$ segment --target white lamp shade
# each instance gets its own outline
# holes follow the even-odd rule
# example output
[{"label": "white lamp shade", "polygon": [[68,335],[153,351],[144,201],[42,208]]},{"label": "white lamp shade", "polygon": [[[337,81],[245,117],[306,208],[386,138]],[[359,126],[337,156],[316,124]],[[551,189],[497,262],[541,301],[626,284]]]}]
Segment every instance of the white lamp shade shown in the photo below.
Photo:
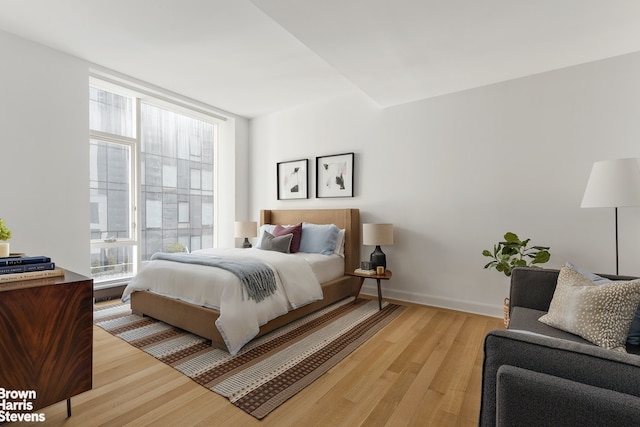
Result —
[{"label": "white lamp shade", "polygon": [[235,221],[235,237],[238,238],[253,237],[257,237],[257,222],[247,221]]},{"label": "white lamp shade", "polygon": [[363,226],[363,245],[393,245],[393,224],[374,224],[365,223]]},{"label": "white lamp shade", "polygon": [[621,159],[594,162],[587,184],[581,205],[582,208],[597,207],[611,207],[640,206],[640,159],[636,158]]}]

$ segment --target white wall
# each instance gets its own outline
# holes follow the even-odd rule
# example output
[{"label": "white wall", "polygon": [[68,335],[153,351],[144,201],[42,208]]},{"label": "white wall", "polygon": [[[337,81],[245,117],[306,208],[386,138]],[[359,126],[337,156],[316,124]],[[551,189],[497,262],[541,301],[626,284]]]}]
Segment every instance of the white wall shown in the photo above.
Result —
[{"label": "white wall", "polygon": [[12,252],[25,252],[30,255],[49,255],[59,266],[84,274],[89,274],[89,194],[88,187],[89,165],[88,124],[88,67],[85,62],[0,31],[0,51],[4,57],[0,70],[0,180],[1,184],[0,213],[12,231],[11,248]]},{"label": "white wall", "polygon": [[[359,93],[254,119],[251,123],[251,211],[256,219],[261,208],[311,208],[356,207],[361,209],[362,222],[390,222],[395,224],[395,245],[383,248],[394,275],[382,292],[387,296],[409,301],[501,316],[502,298],[507,295],[508,279],[499,273],[481,269],[488,260],[480,254],[510,230],[531,239],[533,244],[551,246],[552,260],[545,266],[557,268],[568,260],[597,272],[614,272],[614,209],[580,209],[580,203],[593,161],[640,156],[640,54],[633,54],[547,73],[382,110]],[[315,156],[352,151],[356,153],[355,197],[350,199],[315,199],[315,166],[311,171],[311,199],[304,201],[276,201],[275,162],[307,158],[315,165]],[[640,208],[620,208],[620,274],[640,275]],[[362,258],[366,260],[373,247],[363,247]],[[369,283],[366,291],[374,292]]]},{"label": "white wall", "polygon": [[217,151],[218,161],[216,201],[218,207],[216,223],[217,231],[217,247],[233,247],[239,245],[239,240],[234,237],[234,223],[236,219],[242,220],[248,216],[248,208],[249,204],[247,187],[248,149],[248,120],[240,117],[231,117],[220,125],[218,150]]},{"label": "white wall", "polygon": [[[90,274],[89,173],[88,89],[89,64],[82,60],[0,31],[0,50],[5,58],[0,69],[0,217],[5,218],[14,236],[10,241],[12,251],[51,256],[58,265],[85,275]],[[246,216],[249,204],[246,179],[249,125],[246,119],[229,114],[229,119],[221,125],[218,152],[220,166],[217,174],[218,226],[218,245],[231,247],[234,243],[233,223],[237,215]]]}]

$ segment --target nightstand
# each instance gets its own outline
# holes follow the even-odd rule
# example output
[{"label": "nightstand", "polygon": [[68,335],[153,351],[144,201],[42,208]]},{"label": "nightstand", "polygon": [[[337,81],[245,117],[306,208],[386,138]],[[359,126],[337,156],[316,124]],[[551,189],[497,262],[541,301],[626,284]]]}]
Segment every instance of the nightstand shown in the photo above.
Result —
[{"label": "nightstand", "polygon": [[391,270],[385,270],[384,274],[379,275],[377,274],[365,274],[353,272],[347,273],[348,275],[361,278],[360,280],[354,301],[354,305],[356,303],[361,289],[365,279],[369,278],[376,279],[377,283],[378,295],[379,308],[381,311],[382,307],[381,280],[389,280],[392,276]]}]

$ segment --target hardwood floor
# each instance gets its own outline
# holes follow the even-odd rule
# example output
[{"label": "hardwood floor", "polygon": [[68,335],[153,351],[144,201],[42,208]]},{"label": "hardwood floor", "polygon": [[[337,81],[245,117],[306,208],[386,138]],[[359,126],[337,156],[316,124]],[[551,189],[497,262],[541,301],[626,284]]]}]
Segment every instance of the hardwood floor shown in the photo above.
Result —
[{"label": "hardwood floor", "polygon": [[217,394],[206,389],[145,353],[112,336],[98,327],[94,327],[94,366],[93,389],[72,399],[72,418],[66,419],[66,402],[61,402],[44,409],[47,426],[141,426],[148,425],[175,426],[294,426],[472,426],[477,425],[479,411],[483,338],[490,329],[503,328],[501,319],[417,305],[409,305],[404,313],[326,374],[260,421],[245,413]]}]

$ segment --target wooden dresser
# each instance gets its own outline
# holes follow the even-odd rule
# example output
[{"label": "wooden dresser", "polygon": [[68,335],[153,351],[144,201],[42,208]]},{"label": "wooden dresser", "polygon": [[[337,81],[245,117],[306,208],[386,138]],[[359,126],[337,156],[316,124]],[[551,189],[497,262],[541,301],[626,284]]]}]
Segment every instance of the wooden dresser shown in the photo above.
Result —
[{"label": "wooden dresser", "polygon": [[6,390],[34,390],[37,395],[34,399],[29,399],[33,407],[30,412],[67,399],[67,411],[70,416],[70,398],[92,388],[93,300],[93,280],[66,270],[64,276],[7,283],[0,283],[0,386]]}]

